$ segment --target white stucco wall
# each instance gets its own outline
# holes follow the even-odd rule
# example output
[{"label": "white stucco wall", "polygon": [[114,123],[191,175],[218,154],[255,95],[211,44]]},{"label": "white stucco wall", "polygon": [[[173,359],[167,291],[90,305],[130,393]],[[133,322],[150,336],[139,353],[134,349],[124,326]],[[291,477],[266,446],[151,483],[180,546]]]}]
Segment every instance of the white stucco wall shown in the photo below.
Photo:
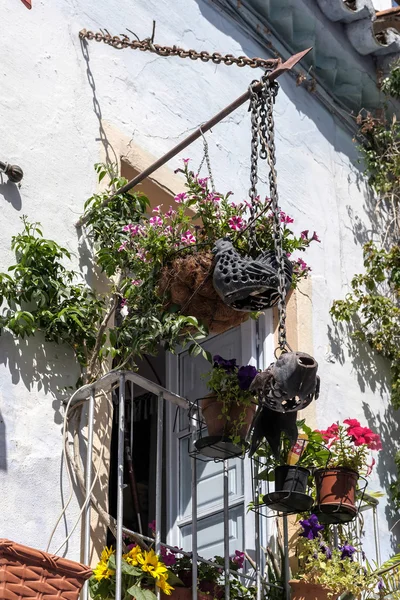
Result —
[{"label": "white stucco wall", "polygon": [[[102,119],[152,155],[159,157],[185,135],[237,97],[260,72],[175,58],[166,59],[137,51],[120,51],[92,41],[87,47],[89,60],[85,60],[78,36],[78,30],[106,28],[113,34],[122,34],[127,26],[143,38],[151,33],[152,19],[157,21],[156,42],[198,49],[253,56],[265,55],[265,51],[243,35],[232,23],[202,0],[149,0],[136,2],[115,0],[33,0],[33,9],[29,11],[17,0],[3,0],[0,10],[1,28],[0,108],[2,137],[0,160],[19,163],[25,174],[20,192],[7,183],[0,185],[0,196],[3,228],[0,240],[0,269],[5,270],[13,259],[9,249],[11,236],[20,230],[20,214],[42,222],[44,234],[62,243],[74,253],[74,266],[79,267],[78,240],[74,224],[96,186],[93,164],[103,156],[100,138],[104,137]],[[336,341],[329,316],[332,299],[343,297],[353,274],[362,268],[362,242],[374,226],[369,219],[368,194],[361,176],[352,139],[314,97],[287,76],[281,79],[282,88],[276,104],[278,171],[282,208],[295,218],[295,230],[316,230],[323,243],[312,246],[306,261],[312,266],[314,353],[320,364],[322,391],[316,407],[318,426],[324,427],[341,418],[354,417],[372,426],[382,425],[386,442],[371,489],[381,489],[393,471],[391,440],[398,422],[389,407],[386,366],[374,361],[364,350],[357,348],[349,355],[346,338]],[[43,549],[61,505],[60,486],[61,425],[60,403],[57,386],[72,385],[77,377],[73,361],[64,349],[42,345],[40,338],[16,345],[8,334],[0,336],[0,448],[5,456],[0,463],[0,535]],[[250,137],[247,107],[242,107],[209,133],[210,151],[216,185],[222,191],[232,189],[239,200],[248,194]],[[395,549],[397,542],[388,532],[386,500],[380,506],[382,553],[385,558]],[[181,155],[192,157],[196,166],[201,160],[202,146],[200,140]],[[79,559],[79,534],[73,535],[67,555]],[[77,517],[76,501],[69,512],[69,523]],[[371,534],[365,543],[373,556]],[[180,164],[177,158],[170,163],[171,171]],[[45,373],[45,384],[37,382]],[[106,148],[113,158],[113,147]],[[56,540],[64,538],[61,530]]]},{"label": "white stucco wall", "polygon": [[385,10],[392,7],[393,3],[392,0],[373,0],[373,3],[374,7],[377,11],[384,10]]}]

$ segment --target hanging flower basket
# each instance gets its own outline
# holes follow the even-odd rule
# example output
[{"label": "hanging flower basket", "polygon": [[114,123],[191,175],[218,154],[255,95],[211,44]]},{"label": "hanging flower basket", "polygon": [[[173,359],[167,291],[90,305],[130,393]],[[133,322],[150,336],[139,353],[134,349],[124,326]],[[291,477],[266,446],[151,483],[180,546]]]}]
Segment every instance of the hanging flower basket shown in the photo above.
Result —
[{"label": "hanging flower basket", "polygon": [[318,509],[322,514],[319,515],[320,521],[324,522],[324,515],[332,518],[338,522],[347,522],[353,520],[357,514],[356,501],[356,491],[359,474],[351,469],[338,467],[329,469],[319,469],[315,471],[315,477],[317,498],[316,503]]},{"label": "hanging flower basket", "polygon": [[168,298],[166,309],[173,305],[179,306],[183,314],[189,316],[195,316],[199,321],[207,326],[210,333],[221,333],[239,325],[249,318],[249,314],[235,310],[224,303],[214,288],[212,274],[214,269],[212,252],[198,252],[198,253],[177,257],[167,266],[163,268],[158,284],[158,293],[163,297]]},{"label": "hanging flower basket", "polygon": [[328,595],[330,590],[318,584],[309,583],[304,581],[298,580],[290,580],[289,584],[291,588],[291,600],[332,600]]},{"label": "hanging flower basket", "polygon": [[92,570],[88,567],[79,563],[13,542],[6,539],[0,539],[0,597],[10,599],[49,600],[55,598],[59,600],[77,600],[84,582],[92,576]]}]

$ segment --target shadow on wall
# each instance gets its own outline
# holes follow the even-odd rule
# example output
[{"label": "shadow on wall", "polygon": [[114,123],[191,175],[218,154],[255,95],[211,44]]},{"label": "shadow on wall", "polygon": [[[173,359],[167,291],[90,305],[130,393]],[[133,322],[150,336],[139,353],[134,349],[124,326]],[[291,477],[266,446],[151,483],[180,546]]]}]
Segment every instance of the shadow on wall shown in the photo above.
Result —
[{"label": "shadow on wall", "polygon": [[93,103],[94,111],[99,123],[99,132],[100,140],[104,148],[105,154],[105,160],[108,165],[115,163],[119,164],[119,159],[109,141],[103,126],[101,107],[98,100],[96,92],[96,85],[94,77],[90,67],[89,45],[85,39],[81,39],[81,44],[82,54],[86,64],[86,73],[88,81],[92,91]]},{"label": "shadow on wall", "polygon": [[0,470],[7,471],[7,459],[6,438],[6,426],[3,415],[0,410]]},{"label": "shadow on wall", "polygon": [[31,337],[23,339],[17,339],[10,333],[4,330],[0,338],[0,363],[4,364],[10,371],[12,384],[16,385],[22,382],[30,392],[35,384],[37,390],[53,396],[54,422],[59,425],[64,421],[61,412],[61,405],[68,393],[66,388],[75,386],[79,376],[79,369],[76,363],[72,349],[65,345],[57,345],[45,341],[42,335],[38,333]]},{"label": "shadow on wall", "polygon": [[[390,378],[390,366],[388,361],[374,352],[367,344],[351,337],[352,329],[350,325],[340,323],[334,327],[328,326],[328,334],[331,350],[331,360],[337,361],[343,365],[346,359],[344,348],[346,348],[357,376],[357,380],[361,391],[365,392],[367,386],[373,393],[382,398],[388,398],[390,394],[391,383]],[[385,511],[389,529],[393,527],[391,534],[391,543],[393,551],[397,552],[400,541],[400,531],[399,514],[390,500],[389,487],[393,480],[397,478],[397,470],[394,460],[396,448],[392,442],[397,439],[400,423],[400,412],[393,409],[390,405],[382,412],[374,414],[368,404],[363,402],[363,410],[369,427],[380,434],[382,441],[383,449],[379,452],[376,469],[379,479],[380,485],[387,495],[387,503]]]},{"label": "shadow on wall", "polygon": [[332,326],[328,325],[328,337],[331,353],[331,359],[336,362],[337,361],[342,365],[346,362],[346,357],[344,349],[346,349],[350,358],[355,371],[357,375],[357,381],[361,391],[366,392],[366,385],[374,394],[378,394],[382,396],[389,396],[391,387],[390,380],[390,366],[387,360],[380,356],[366,344],[352,337],[353,330],[350,324],[339,323]]},{"label": "shadow on wall", "polygon": [[383,413],[379,414],[373,414],[368,404],[364,402],[363,408],[369,427],[379,433],[381,437],[383,448],[378,455],[377,468],[380,484],[387,493],[387,504],[385,510],[386,517],[389,529],[391,533],[391,545],[394,552],[398,552],[400,540],[400,530],[399,513],[391,501],[389,491],[389,487],[393,480],[398,479],[398,473],[394,461],[394,456],[396,449],[393,443],[394,439],[394,432],[399,432],[400,422],[400,415],[399,411],[395,411],[392,406],[387,407]]},{"label": "shadow on wall", "polygon": [[22,202],[21,197],[18,186],[10,181],[5,179],[0,175],[0,193],[4,198],[7,201],[13,206],[15,210],[20,211],[22,207]]}]

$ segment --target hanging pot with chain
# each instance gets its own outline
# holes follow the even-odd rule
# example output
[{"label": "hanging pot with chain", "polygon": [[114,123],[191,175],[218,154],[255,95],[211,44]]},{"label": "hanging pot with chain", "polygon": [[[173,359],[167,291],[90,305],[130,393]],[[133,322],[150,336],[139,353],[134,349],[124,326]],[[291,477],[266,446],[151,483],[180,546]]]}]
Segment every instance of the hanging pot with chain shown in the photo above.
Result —
[{"label": "hanging pot with chain", "polygon": [[[278,256],[274,251],[257,251],[256,226],[257,187],[258,177],[258,154],[263,159],[267,158],[270,166],[275,164],[275,153],[273,121],[271,117],[278,86],[277,82],[269,82],[267,73],[262,79],[262,91],[257,93],[253,90],[253,83],[250,87],[250,102],[252,137],[251,148],[251,186],[249,191],[250,201],[250,213],[249,238],[250,256],[242,256],[235,248],[232,242],[227,238],[218,240],[214,246],[215,266],[213,277],[214,288],[225,303],[236,310],[248,312],[259,311],[273,307],[279,302],[280,277],[278,268],[280,260],[283,267],[283,282],[285,293],[289,291],[292,283],[292,265],[285,255]],[[279,210],[277,203],[273,204],[273,199],[271,194],[271,205],[279,224]],[[276,190],[276,176],[272,184]],[[274,223],[274,238],[276,233],[276,228]]]},{"label": "hanging pot with chain", "polygon": [[287,281],[287,268],[283,248],[282,231],[280,221],[280,211],[278,203],[277,180],[275,164],[274,124],[273,117],[273,100],[275,91],[266,77],[261,91],[262,105],[259,112],[262,125],[260,132],[261,149],[260,156],[267,160],[269,168],[269,183],[270,191],[277,276],[278,281],[277,300],[279,317],[278,334],[278,343],[281,356],[265,370],[257,375],[250,388],[258,394],[258,408],[252,426],[251,455],[255,452],[262,441],[264,437],[276,454],[277,444],[282,432],[286,432],[291,440],[297,439],[297,429],[295,413],[309,405],[312,400],[318,398],[320,383],[317,373],[318,365],[314,358],[308,354],[300,352],[292,352],[286,340],[286,295],[288,290]]}]

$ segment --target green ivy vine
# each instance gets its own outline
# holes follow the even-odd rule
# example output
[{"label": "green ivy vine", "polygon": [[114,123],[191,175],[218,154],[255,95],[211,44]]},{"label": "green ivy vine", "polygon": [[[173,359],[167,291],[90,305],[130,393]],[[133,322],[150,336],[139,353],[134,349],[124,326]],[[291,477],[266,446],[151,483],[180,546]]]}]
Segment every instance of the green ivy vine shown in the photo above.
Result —
[{"label": "green ivy vine", "polygon": [[[358,117],[358,122],[364,142],[361,149],[365,165],[365,173],[376,196],[376,211],[381,218],[383,229],[380,243],[369,241],[363,246],[365,272],[354,276],[351,282],[351,292],[347,294],[344,300],[336,300],[331,309],[331,315],[336,320],[351,323],[353,328],[353,336],[367,344],[390,362],[391,372],[391,400],[395,409],[400,408],[400,248],[399,244],[400,224],[399,210],[400,192],[400,126],[394,114],[391,118],[376,119],[370,114]],[[382,88],[385,93],[396,97],[400,97],[400,66],[396,62],[389,77],[384,80]]]}]

